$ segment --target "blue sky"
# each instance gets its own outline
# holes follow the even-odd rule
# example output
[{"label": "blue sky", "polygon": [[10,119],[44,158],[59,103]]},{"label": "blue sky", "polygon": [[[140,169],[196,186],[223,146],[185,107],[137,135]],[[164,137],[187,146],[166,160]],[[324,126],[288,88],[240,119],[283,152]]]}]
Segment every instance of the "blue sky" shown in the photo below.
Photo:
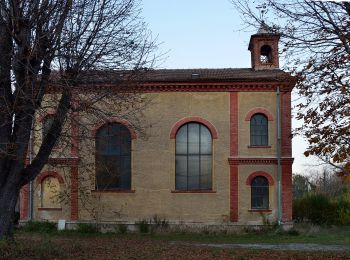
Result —
[{"label": "blue sky", "polygon": [[159,41],[162,42],[161,49],[164,52],[169,51],[167,60],[160,66],[167,68],[212,68],[235,67],[250,67],[250,61],[249,52],[247,49],[250,33],[246,33],[238,31],[241,24],[238,14],[234,10],[232,5],[226,0],[143,0],[143,15],[150,28],[154,35],[158,35]]},{"label": "blue sky", "polygon": [[[255,33],[255,30],[249,29],[242,30],[244,27],[239,15],[234,9],[229,0],[143,0],[142,5],[142,14],[150,29],[154,35],[158,35],[158,41],[162,43],[160,47],[160,52],[166,53],[166,59],[161,63],[156,65],[159,68],[246,68],[250,67],[250,53],[247,49],[248,44],[251,34]],[[293,166],[293,172],[304,173],[306,168],[305,164],[312,164],[316,161],[305,158],[303,154],[306,144],[301,137],[293,138],[293,156],[296,158]],[[293,119],[293,125],[300,124]]]}]

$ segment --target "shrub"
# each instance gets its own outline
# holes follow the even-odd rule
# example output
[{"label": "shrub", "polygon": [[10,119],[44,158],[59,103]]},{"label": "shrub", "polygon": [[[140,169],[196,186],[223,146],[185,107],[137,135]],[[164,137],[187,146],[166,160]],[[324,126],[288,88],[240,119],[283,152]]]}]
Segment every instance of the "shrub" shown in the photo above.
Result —
[{"label": "shrub", "polygon": [[76,231],[80,233],[89,234],[97,233],[98,232],[97,227],[96,225],[87,223],[79,223],[78,222]]},{"label": "shrub", "polygon": [[348,192],[346,193],[345,193],[341,196],[335,199],[334,202],[336,210],[336,223],[340,225],[350,225],[350,193]]},{"label": "shrub", "polygon": [[152,219],[151,218],[150,223],[154,224],[157,228],[159,227],[163,228],[167,228],[169,226],[169,222],[164,218],[160,218],[158,215],[154,215]]},{"label": "shrub", "polygon": [[341,195],[331,198],[323,194],[311,194],[299,199],[293,200],[293,219],[297,222],[309,221],[314,224],[323,225],[323,224],[334,225],[350,225],[350,195],[347,191]]},{"label": "shrub", "polygon": [[127,225],[125,224],[119,224],[118,227],[118,233],[122,234],[126,234],[127,232]]},{"label": "shrub", "polygon": [[149,225],[150,227],[150,225],[148,221],[146,220],[140,220],[142,221],[137,221],[135,224],[137,225],[140,232],[141,233],[149,233],[150,229]]},{"label": "shrub", "polygon": [[50,233],[56,231],[57,229],[56,223],[46,221],[42,222],[36,221],[29,221],[23,226],[22,230],[26,232],[35,232],[46,233]]}]

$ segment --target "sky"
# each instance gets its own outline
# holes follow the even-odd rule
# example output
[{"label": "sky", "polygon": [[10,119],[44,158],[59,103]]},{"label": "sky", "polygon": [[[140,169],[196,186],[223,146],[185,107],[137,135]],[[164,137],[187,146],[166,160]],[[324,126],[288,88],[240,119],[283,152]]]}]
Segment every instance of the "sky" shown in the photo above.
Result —
[{"label": "sky", "polygon": [[[142,0],[142,15],[153,35],[158,37],[160,44],[159,53],[165,53],[163,60],[157,64],[156,68],[166,68],[170,69],[187,68],[250,68],[250,53],[247,48],[249,41],[251,35],[255,33],[255,29],[246,29],[238,13],[229,0]],[[305,157],[303,153],[307,146],[306,141],[299,137],[293,138],[293,156],[295,159],[293,166],[293,173],[307,174],[307,170],[313,165],[318,163],[314,159]],[[293,127],[300,126],[301,123],[293,119],[292,123]],[[293,94],[293,99],[297,99],[296,94]]]}]

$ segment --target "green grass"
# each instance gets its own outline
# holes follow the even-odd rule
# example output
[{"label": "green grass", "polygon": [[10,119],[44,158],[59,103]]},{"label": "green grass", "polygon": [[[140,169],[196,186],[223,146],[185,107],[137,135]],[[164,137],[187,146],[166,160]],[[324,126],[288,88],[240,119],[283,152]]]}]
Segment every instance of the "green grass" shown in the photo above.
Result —
[{"label": "green grass", "polygon": [[265,233],[257,233],[234,234],[230,235],[226,234],[207,234],[185,233],[168,233],[144,235],[141,236],[137,234],[127,234],[119,237],[129,239],[134,238],[159,240],[170,241],[183,241],[190,242],[213,243],[222,243],[245,244],[259,243],[268,244],[293,243],[309,243],[332,244],[341,244],[350,245],[350,227],[344,228],[342,230],[336,229],[333,230],[329,229],[320,230],[318,233],[310,232],[296,234],[285,232],[270,231]]},{"label": "green grass", "polygon": [[[85,229],[57,231],[53,231],[49,229],[50,236],[85,237],[107,238],[109,237],[121,239],[148,239],[164,241],[183,241],[190,242],[213,243],[264,243],[268,244],[279,243],[309,243],[332,244],[341,244],[350,245],[350,226],[336,227],[321,227],[309,225],[299,225],[301,224],[295,226],[292,232],[287,232],[281,231],[277,228],[263,231],[253,231],[237,234],[229,234],[217,233],[215,234],[207,232],[197,233],[173,232],[156,234],[158,233],[143,234],[137,233],[126,233],[124,234],[119,232],[106,234],[85,232]],[[43,233],[43,231],[40,227],[38,230],[30,229],[21,229],[16,233],[26,233],[30,232],[39,233]]]}]

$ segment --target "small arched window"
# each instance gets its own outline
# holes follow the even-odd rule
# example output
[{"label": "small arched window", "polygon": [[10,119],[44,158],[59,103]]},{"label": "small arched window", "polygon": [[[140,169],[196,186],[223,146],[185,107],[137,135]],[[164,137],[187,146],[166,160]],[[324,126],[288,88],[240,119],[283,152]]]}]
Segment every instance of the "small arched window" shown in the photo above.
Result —
[{"label": "small arched window", "polygon": [[191,122],[180,127],[176,134],[176,190],[210,190],[212,187],[212,137],[208,128],[202,124]]},{"label": "small arched window", "polygon": [[272,63],[272,50],[270,46],[268,45],[263,45],[260,50],[260,62],[263,64]]},{"label": "small arched window", "polygon": [[47,176],[42,180],[41,185],[41,207],[44,208],[61,208],[61,206],[59,198],[60,192],[60,184],[58,179],[52,176]]},{"label": "small arched window", "polygon": [[101,127],[96,134],[96,151],[95,155],[96,179],[96,190],[125,189],[131,189],[131,135],[127,127],[118,123],[109,123]]},{"label": "small arched window", "polygon": [[250,122],[250,142],[252,146],[267,146],[268,144],[268,121],[267,117],[263,114],[256,114],[251,117]]},{"label": "small arched window", "polygon": [[254,209],[268,209],[269,207],[269,184],[267,179],[263,176],[257,176],[252,180],[251,185],[251,208]]}]

